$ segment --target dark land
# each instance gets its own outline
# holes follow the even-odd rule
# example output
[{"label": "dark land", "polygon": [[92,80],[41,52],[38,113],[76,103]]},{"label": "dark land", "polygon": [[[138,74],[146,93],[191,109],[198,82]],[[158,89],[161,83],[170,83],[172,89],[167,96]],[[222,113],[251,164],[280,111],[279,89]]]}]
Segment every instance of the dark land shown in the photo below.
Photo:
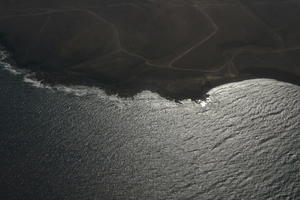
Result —
[{"label": "dark land", "polygon": [[71,85],[76,84],[90,85],[102,87],[109,93],[117,93],[121,96],[130,96],[147,89],[158,93],[165,97],[178,99],[202,97],[211,87],[227,82],[257,77],[272,78],[300,85],[300,0],[198,0],[191,1],[177,0],[54,0],[50,1],[32,0],[1,0],[0,5],[0,41],[12,53],[12,58],[18,67],[30,69],[35,72],[38,78],[51,84],[62,83]]}]

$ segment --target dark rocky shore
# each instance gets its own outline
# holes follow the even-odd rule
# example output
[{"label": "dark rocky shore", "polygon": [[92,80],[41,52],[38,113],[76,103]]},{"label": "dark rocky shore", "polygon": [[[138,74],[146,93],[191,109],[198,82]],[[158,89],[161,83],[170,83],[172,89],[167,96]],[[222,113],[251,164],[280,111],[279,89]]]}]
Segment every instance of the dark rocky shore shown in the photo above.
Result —
[{"label": "dark rocky shore", "polygon": [[121,96],[130,96],[146,89],[157,92],[163,96],[176,99],[187,98],[198,98],[204,95],[207,90],[216,85],[226,82],[256,77],[273,78],[300,85],[300,2],[296,0],[226,0],[222,1],[200,0],[189,1],[179,0],[87,0],[55,0],[51,1],[31,0],[2,0],[0,4],[0,40],[12,54],[12,58],[19,67],[30,69],[36,73],[38,78],[50,83],[79,84],[99,86],[105,88],[108,93],[117,93]]}]

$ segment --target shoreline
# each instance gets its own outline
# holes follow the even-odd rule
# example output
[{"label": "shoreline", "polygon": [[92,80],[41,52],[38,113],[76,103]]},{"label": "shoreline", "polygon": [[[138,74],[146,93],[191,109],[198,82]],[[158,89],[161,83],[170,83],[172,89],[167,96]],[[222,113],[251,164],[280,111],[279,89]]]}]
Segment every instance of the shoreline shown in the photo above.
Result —
[{"label": "shoreline", "polygon": [[20,69],[26,69],[35,73],[37,79],[51,85],[60,84],[69,85],[82,85],[101,88],[108,94],[117,94],[121,97],[131,97],[140,92],[147,90],[157,93],[165,98],[178,101],[184,99],[205,99],[209,90],[222,84],[256,78],[269,78],[300,85],[300,30],[297,19],[299,12],[290,1],[284,8],[281,2],[274,3],[268,0],[266,5],[272,5],[279,12],[277,17],[268,12],[269,7],[255,2],[235,1],[224,1],[237,6],[227,6],[227,4],[206,4],[210,1],[192,2],[186,2],[179,6],[172,1],[138,1],[133,3],[129,1],[114,5],[104,1],[90,2],[74,5],[72,0],[54,1],[49,4],[40,5],[38,1],[29,0],[23,3],[16,1],[0,3],[4,9],[0,17],[0,41],[10,53],[9,62]]},{"label": "shoreline", "polygon": [[[114,84],[106,84],[100,81],[101,79],[97,80],[90,78],[85,74],[75,73],[71,71],[53,72],[39,70],[39,71],[34,70],[34,68],[26,67],[19,67],[23,65],[18,63],[14,58],[13,52],[9,51],[2,43],[2,48],[0,48],[0,51],[3,51],[8,54],[4,61],[18,69],[23,70],[28,70],[28,73],[34,73],[34,78],[44,84],[48,85],[52,87],[56,85],[73,86],[80,86],[93,87],[101,89],[108,95],[116,95],[122,98],[131,98],[140,93],[144,91],[150,91],[159,95],[164,98],[168,100],[173,100],[177,102],[188,99],[191,99],[192,101],[203,100],[207,99],[210,96],[206,93],[210,90],[218,86],[229,83],[236,82],[253,79],[262,78],[272,79],[297,85],[300,85],[300,78],[296,75],[291,74],[287,73],[283,73],[279,71],[272,73],[266,74],[273,71],[265,71],[265,69],[257,68],[252,70],[251,72],[258,75],[246,74],[242,75],[234,78],[218,80],[205,85],[200,86],[196,84],[191,88],[189,88],[189,91],[181,91],[183,90],[176,91],[176,89],[172,91],[166,91],[165,88],[140,82],[133,82],[126,85],[121,85],[117,82]],[[155,83],[161,83],[160,80],[154,80]]]}]

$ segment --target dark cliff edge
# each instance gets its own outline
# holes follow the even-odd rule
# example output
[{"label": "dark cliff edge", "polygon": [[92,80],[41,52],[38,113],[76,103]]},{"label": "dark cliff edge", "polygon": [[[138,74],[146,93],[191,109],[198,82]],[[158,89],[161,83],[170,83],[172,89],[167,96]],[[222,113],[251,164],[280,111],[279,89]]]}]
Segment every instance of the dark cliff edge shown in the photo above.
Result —
[{"label": "dark cliff edge", "polygon": [[69,85],[80,84],[104,88],[109,94],[117,93],[121,96],[131,96],[143,90],[150,90],[156,92],[165,97],[174,99],[195,98],[203,98],[210,88],[223,83],[258,77],[265,78],[272,78],[300,85],[300,28],[299,24],[300,12],[300,3],[292,0],[245,0],[241,1],[235,0],[216,1],[206,0],[185,1],[181,0],[113,0],[56,0],[52,1],[24,0],[2,0],[0,4],[0,41],[12,53],[12,58],[18,67],[30,69],[35,72],[38,78],[50,84],[62,83]]}]

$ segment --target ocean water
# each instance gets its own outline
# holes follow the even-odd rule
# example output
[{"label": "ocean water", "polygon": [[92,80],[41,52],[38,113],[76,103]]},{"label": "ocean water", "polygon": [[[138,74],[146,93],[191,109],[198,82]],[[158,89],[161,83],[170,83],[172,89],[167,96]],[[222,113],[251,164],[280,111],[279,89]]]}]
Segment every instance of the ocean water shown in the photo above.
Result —
[{"label": "ocean water", "polygon": [[154,93],[147,91],[127,99],[107,95],[101,89],[78,86],[66,87],[61,85],[51,87],[33,79],[33,75],[28,72],[18,70],[2,61],[0,69],[0,199],[131,199],[227,199],[300,199],[300,87],[270,79],[255,79],[222,85],[209,91],[209,100],[196,102],[186,100],[179,103],[167,100]]}]

